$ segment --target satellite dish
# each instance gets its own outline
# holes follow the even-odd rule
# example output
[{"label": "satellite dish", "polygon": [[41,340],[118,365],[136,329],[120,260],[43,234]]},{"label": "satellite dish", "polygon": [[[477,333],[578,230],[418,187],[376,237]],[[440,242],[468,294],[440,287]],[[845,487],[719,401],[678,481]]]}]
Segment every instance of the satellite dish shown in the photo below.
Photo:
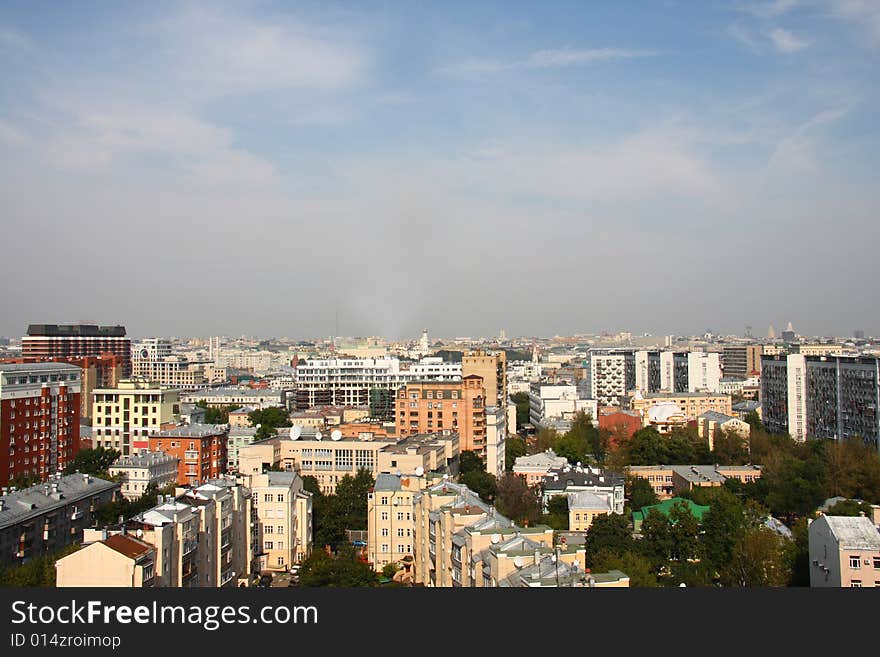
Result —
[{"label": "satellite dish", "polygon": [[524,560],[521,556],[517,556],[514,560],[514,564],[517,569],[518,569],[522,568],[524,564]]},{"label": "satellite dish", "polygon": [[424,468],[422,466],[418,466],[415,470],[415,474],[418,478],[419,477],[423,476],[424,472]]},{"label": "satellite dish", "polygon": [[449,475],[448,474],[444,474],[443,477],[444,481],[448,480],[449,479]]},{"label": "satellite dish", "polygon": [[302,429],[303,429],[301,425],[293,425],[290,430],[290,436],[291,440],[295,440],[299,439],[302,433]]},{"label": "satellite dish", "polygon": [[315,435],[315,439],[319,441],[322,439],[322,435],[320,431],[321,430],[318,430]]},{"label": "satellite dish", "polygon": [[500,534],[495,533],[491,536],[491,540],[490,538],[492,544],[497,544],[500,542],[501,538]]},{"label": "satellite dish", "polygon": [[342,432],[338,429],[334,429],[331,433],[331,438],[333,441],[337,441],[341,439],[342,437]]}]

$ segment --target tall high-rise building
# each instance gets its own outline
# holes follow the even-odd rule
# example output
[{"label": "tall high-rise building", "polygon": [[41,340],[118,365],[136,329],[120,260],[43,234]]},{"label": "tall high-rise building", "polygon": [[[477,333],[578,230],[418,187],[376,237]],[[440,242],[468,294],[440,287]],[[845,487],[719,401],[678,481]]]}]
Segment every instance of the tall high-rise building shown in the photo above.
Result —
[{"label": "tall high-rise building", "polygon": [[723,347],[722,356],[722,363],[724,376],[745,379],[756,374],[760,374],[761,368],[761,356],[763,352],[763,345],[730,345]]},{"label": "tall high-rise building", "polygon": [[464,353],[462,359],[462,376],[465,377],[474,375],[482,377],[486,393],[487,405],[505,408],[507,403],[507,365],[506,352],[502,351],[492,352],[478,350]]},{"label": "tall high-rise building", "polygon": [[150,447],[149,438],[163,429],[163,425],[180,421],[179,390],[162,389],[148,382],[123,380],[114,388],[95,388],[93,395],[93,446],[119,450],[124,457]]},{"label": "tall high-rise building", "polygon": [[763,356],[761,386],[762,420],[770,432],[787,432],[797,441],[826,438],[841,440],[860,439],[877,448],[880,432],[880,358],[831,355],[827,356],[806,356],[802,354],[790,354],[786,356]]},{"label": "tall high-rise building", "polygon": [[0,461],[0,483],[6,485],[17,476],[36,477],[43,480],[63,469],[75,456],[79,449],[80,400],[82,370],[78,367],[62,363],[42,362],[34,363],[0,364]]},{"label": "tall high-rise building", "polygon": [[41,358],[100,356],[108,352],[120,358],[122,365],[122,373],[124,377],[131,376],[131,340],[126,335],[125,326],[100,326],[88,324],[30,324],[26,335],[22,339],[22,356]]}]

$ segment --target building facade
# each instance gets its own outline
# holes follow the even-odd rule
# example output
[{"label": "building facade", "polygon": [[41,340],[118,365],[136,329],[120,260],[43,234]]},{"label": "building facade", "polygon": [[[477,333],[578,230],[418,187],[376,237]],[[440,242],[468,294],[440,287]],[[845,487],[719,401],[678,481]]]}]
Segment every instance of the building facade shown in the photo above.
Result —
[{"label": "building facade", "polygon": [[228,425],[197,424],[180,426],[159,432],[149,437],[149,451],[160,451],[177,459],[178,467],[176,478],[180,485],[199,486],[212,479],[216,479],[225,475],[227,470]]},{"label": "building facade", "polygon": [[98,356],[108,353],[117,356],[121,362],[123,378],[131,375],[131,341],[126,335],[125,326],[102,326],[83,324],[33,324],[28,327],[27,335],[22,338],[22,357],[46,358]]},{"label": "building facade", "polygon": [[0,484],[5,485],[17,477],[22,476],[43,480],[67,466],[79,451],[79,439],[82,369],[62,363],[42,362],[38,363],[0,364]]},{"label": "building facade", "polygon": [[313,536],[312,517],[312,494],[304,490],[302,478],[296,472],[268,472],[247,477],[248,486],[252,493],[252,527],[255,549],[255,555],[260,571],[284,571],[308,557],[311,552]]},{"label": "building facade", "polygon": [[121,495],[127,499],[133,500],[142,496],[151,485],[155,485],[159,490],[178,482],[178,460],[175,456],[159,451],[142,451],[129,456],[122,456],[109,467],[108,474],[112,477],[121,476]]},{"label": "building facade", "polygon": [[122,380],[116,388],[99,388],[94,391],[92,418],[93,422],[93,442],[94,446],[119,450],[124,457],[143,449],[150,449],[149,438],[165,425],[180,421],[181,404],[178,390],[162,389],[149,382],[130,380]]},{"label": "building facade", "polygon": [[54,474],[44,483],[19,490],[4,488],[0,497],[0,565],[20,565],[33,558],[42,556],[83,540],[84,531],[96,522],[98,508],[115,500],[119,494],[120,484],[78,473],[70,475]]},{"label": "building facade", "polygon": [[486,402],[489,406],[504,407],[507,402],[507,360],[505,351],[489,352],[478,350],[464,353],[462,357],[461,370],[463,377],[472,376],[480,376],[483,380]]},{"label": "building facade", "polygon": [[870,518],[864,517],[829,516],[824,514],[810,521],[808,531],[809,537],[810,587],[880,588],[880,533]]}]

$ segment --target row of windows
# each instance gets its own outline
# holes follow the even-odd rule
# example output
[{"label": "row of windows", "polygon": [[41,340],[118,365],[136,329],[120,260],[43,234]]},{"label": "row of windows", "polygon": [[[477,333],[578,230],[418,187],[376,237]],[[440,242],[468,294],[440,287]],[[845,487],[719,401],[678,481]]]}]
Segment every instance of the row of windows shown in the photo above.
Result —
[{"label": "row of windows", "polygon": [[[857,555],[850,555],[849,560],[850,568],[857,569],[861,567],[862,563],[861,558]],[[874,556],[873,559],[873,567],[876,569],[880,569],[880,556]],[[871,563],[866,557],[864,564],[865,566],[869,566]]]},{"label": "row of windows", "polygon": [[30,384],[68,381],[77,381],[80,376],[76,373],[70,374],[61,374],[11,377],[11,376],[6,377],[6,383],[10,385],[15,384],[21,385]]},{"label": "row of windows", "polygon": [[[398,544],[397,549],[397,553],[403,554],[411,552],[411,544]],[[386,553],[390,551],[390,546],[387,544],[381,544],[381,551]]]},{"label": "row of windows", "polygon": [[[405,537],[403,536],[410,537],[411,535],[411,529],[397,528],[397,536],[400,537]],[[383,528],[381,534],[384,538],[389,536],[389,528]]]}]

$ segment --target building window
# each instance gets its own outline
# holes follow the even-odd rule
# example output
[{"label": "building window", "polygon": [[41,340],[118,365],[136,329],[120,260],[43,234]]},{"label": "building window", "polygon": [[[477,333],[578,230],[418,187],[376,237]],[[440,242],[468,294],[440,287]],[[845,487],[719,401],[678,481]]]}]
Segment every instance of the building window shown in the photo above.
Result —
[{"label": "building window", "polygon": [[856,569],[860,567],[860,558],[858,555],[854,556],[852,554],[849,558],[849,562],[850,568]]},{"label": "building window", "polygon": [[874,557],[873,560],[873,567],[876,569],[880,569],[880,557]]},{"label": "building window", "polygon": [[389,529],[387,528],[383,528],[381,534],[383,537],[387,537],[389,534]]},{"label": "building window", "polygon": [[382,552],[387,552],[389,551],[389,547],[388,544],[382,544],[381,549]]},{"label": "building window", "polygon": [[381,520],[386,521],[388,520],[388,516],[389,516],[388,512],[382,512],[381,515]]},{"label": "building window", "polygon": [[265,541],[264,544],[264,549],[269,550],[270,550],[274,549],[272,541]]},{"label": "building window", "polygon": [[271,525],[266,525],[264,528],[264,533],[267,534],[272,534],[273,532],[273,526]]},{"label": "building window", "polygon": [[851,580],[851,588],[862,588],[862,584],[861,580]]},{"label": "building window", "polygon": [[283,556],[279,556],[277,559],[277,565],[281,566],[284,565],[285,561],[284,557]]}]

